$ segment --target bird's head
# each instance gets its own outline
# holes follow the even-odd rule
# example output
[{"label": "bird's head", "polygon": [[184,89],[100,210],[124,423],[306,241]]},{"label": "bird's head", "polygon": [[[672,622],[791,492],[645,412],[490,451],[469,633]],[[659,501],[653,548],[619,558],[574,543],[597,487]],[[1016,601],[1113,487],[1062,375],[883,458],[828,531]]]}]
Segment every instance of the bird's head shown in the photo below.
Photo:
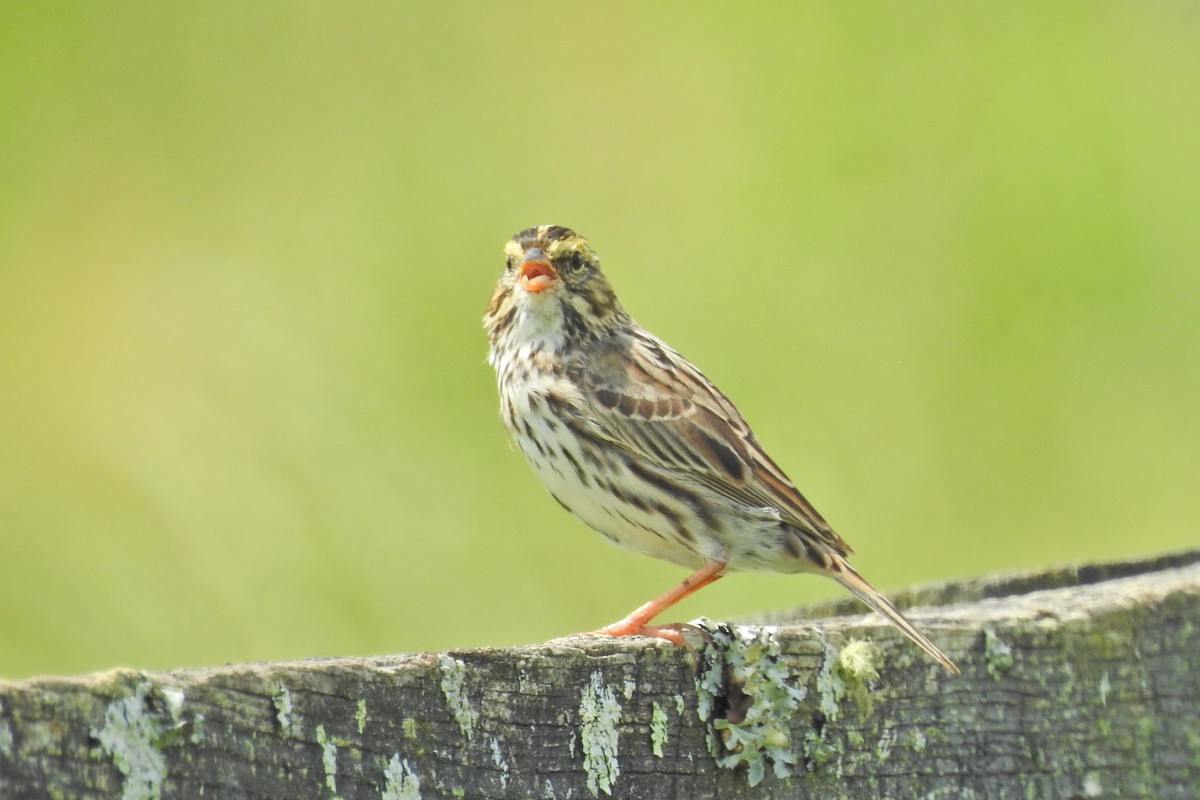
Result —
[{"label": "bird's head", "polygon": [[584,237],[565,227],[544,225],[526,229],[514,235],[505,248],[505,269],[497,283],[484,323],[494,341],[500,329],[519,321],[532,334],[562,337],[572,343],[611,330],[627,319],[606,279],[600,270],[599,259]]}]

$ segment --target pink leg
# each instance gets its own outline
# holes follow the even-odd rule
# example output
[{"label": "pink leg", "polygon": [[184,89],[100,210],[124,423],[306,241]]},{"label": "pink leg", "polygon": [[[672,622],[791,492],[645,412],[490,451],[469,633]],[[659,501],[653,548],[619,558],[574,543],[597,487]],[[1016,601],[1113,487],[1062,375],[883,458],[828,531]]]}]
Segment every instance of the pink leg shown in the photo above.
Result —
[{"label": "pink leg", "polygon": [[589,635],[625,636],[640,635],[666,639],[677,645],[684,645],[685,641],[679,629],[680,625],[648,626],[649,621],[662,612],[697,591],[721,578],[728,562],[720,561],[710,561],[691,575],[658,597],[638,608],[621,620],[594,631]]}]

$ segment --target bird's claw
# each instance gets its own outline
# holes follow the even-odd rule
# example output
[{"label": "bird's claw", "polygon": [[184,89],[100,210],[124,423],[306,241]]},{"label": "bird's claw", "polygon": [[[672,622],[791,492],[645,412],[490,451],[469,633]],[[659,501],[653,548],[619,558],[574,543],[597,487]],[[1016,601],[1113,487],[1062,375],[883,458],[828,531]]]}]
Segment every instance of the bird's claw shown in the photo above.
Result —
[{"label": "bird's claw", "polygon": [[648,625],[636,620],[625,619],[582,635],[589,636],[609,636],[613,637],[642,636],[666,640],[675,646],[684,647],[693,652],[697,649],[684,634],[691,633],[698,635],[711,645],[712,639],[709,633],[698,626],[690,623],[671,623],[660,625]]}]

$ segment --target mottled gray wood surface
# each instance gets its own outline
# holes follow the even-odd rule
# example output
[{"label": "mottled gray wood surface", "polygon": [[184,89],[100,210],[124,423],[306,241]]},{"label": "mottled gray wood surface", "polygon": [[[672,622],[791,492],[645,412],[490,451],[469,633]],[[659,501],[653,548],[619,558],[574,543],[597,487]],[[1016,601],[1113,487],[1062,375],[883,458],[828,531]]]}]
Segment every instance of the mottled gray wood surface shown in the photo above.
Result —
[{"label": "mottled gray wood surface", "polygon": [[988,798],[1197,798],[1200,787],[1200,550],[1142,561],[1071,568],[931,587],[899,595],[917,621],[964,670],[950,677],[875,616],[845,615],[853,606],[837,603],[770,620],[772,626],[710,626],[713,643],[696,654],[649,640],[564,640],[536,646],[357,659],[324,659],[154,673],[126,671],[0,684],[0,798],[534,798]]}]

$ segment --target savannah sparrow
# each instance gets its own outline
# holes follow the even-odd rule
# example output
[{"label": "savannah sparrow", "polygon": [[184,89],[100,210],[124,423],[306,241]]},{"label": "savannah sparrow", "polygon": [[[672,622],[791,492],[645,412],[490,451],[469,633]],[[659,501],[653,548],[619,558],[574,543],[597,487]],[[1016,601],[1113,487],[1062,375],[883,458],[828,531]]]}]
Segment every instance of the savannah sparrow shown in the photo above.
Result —
[{"label": "savannah sparrow", "polygon": [[681,644],[681,625],[651,626],[647,623],[668,607],[732,570],[816,572],[833,578],[890,621],[945,668],[957,673],[955,665],[845,560],[852,551],[763,450],[734,404],[691,363],[633,320],[620,305],[586,239],[561,226],[539,226],[518,232],[505,247],[506,266],[493,292],[484,320],[490,342],[489,359],[497,374],[502,418],[515,442],[556,501],[593,528],[619,545],[696,570],[678,585],[595,634],[658,636]]}]

